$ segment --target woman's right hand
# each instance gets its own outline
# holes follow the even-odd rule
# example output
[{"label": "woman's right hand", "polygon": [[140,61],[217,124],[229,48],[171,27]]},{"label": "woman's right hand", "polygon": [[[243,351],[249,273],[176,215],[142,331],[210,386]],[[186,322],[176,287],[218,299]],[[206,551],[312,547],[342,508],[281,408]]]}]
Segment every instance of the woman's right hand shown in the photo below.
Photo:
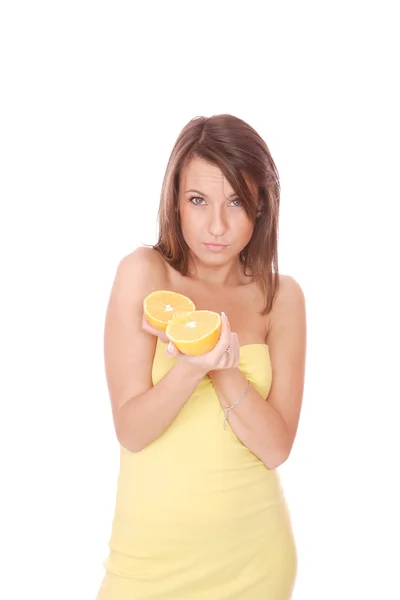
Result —
[{"label": "woman's right hand", "polygon": [[[240,351],[238,337],[236,333],[231,332],[229,321],[225,313],[221,313],[221,319],[222,323],[220,337],[214,348],[210,351],[204,354],[197,356],[192,356],[181,353],[170,341],[166,351],[167,356],[171,358],[177,358],[186,362],[205,374],[211,371],[233,368],[237,367],[239,363]],[[230,351],[226,352],[229,347]]]},{"label": "woman's right hand", "polygon": [[165,331],[162,331],[158,330],[152,326],[151,326],[147,320],[145,315],[143,313],[142,322],[142,329],[147,332],[157,337],[164,343],[168,343],[169,341],[168,337],[166,335]]}]

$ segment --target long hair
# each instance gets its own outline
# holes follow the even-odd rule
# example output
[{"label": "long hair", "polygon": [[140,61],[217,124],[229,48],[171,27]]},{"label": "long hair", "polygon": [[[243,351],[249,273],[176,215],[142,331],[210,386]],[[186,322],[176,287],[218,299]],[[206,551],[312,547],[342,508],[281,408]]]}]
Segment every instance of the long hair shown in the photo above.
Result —
[{"label": "long hair", "polygon": [[[209,117],[195,117],[183,129],[176,140],[169,159],[163,181],[158,216],[158,242],[152,247],[159,252],[169,264],[183,275],[187,275],[189,270],[190,250],[184,239],[179,221],[178,200],[181,173],[192,157],[199,157],[218,166],[240,199],[246,212],[255,224],[251,239],[241,253],[240,258],[244,265],[244,272],[260,283],[265,297],[265,306],[261,314],[266,314],[270,312],[279,283],[277,248],[280,193],[279,175],[266,143],[254,129],[243,120],[228,114],[222,114]],[[254,197],[246,182],[245,177],[251,180],[257,189],[258,197]],[[261,215],[256,214],[261,204]]]}]

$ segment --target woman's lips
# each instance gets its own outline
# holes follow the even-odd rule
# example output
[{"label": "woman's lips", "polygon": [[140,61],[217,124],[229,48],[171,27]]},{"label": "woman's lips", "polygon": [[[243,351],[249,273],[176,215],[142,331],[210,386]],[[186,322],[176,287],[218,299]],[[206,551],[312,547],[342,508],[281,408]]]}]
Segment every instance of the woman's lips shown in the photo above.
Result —
[{"label": "woman's lips", "polygon": [[225,244],[215,243],[204,243],[204,244],[207,248],[213,252],[220,252],[227,248],[229,246]]}]

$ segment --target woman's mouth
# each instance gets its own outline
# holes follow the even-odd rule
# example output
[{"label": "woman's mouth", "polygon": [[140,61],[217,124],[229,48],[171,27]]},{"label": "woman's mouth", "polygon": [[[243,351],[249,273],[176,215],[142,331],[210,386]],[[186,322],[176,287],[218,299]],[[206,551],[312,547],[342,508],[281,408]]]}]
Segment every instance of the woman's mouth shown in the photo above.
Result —
[{"label": "woman's mouth", "polygon": [[215,252],[220,252],[227,248],[228,246],[227,244],[215,243],[211,243],[213,242],[209,243],[204,243],[204,244],[210,251]]}]

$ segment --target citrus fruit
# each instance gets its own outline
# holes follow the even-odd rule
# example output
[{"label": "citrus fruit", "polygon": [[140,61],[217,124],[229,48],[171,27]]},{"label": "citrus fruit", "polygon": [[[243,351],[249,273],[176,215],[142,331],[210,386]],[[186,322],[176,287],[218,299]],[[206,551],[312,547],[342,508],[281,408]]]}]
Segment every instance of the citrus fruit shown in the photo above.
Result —
[{"label": "citrus fruit", "polygon": [[175,313],[187,313],[195,310],[195,306],[191,299],[181,294],[171,291],[159,290],[149,294],[144,300],[143,305],[144,314],[149,324],[158,330],[165,331],[169,320],[173,317]]},{"label": "citrus fruit", "polygon": [[166,330],[166,334],[169,339],[177,348],[181,352],[188,355],[197,356],[208,352],[214,348],[219,338],[222,324],[220,315],[216,312],[204,310],[196,310],[186,313],[176,314],[172,320],[168,323]]}]

